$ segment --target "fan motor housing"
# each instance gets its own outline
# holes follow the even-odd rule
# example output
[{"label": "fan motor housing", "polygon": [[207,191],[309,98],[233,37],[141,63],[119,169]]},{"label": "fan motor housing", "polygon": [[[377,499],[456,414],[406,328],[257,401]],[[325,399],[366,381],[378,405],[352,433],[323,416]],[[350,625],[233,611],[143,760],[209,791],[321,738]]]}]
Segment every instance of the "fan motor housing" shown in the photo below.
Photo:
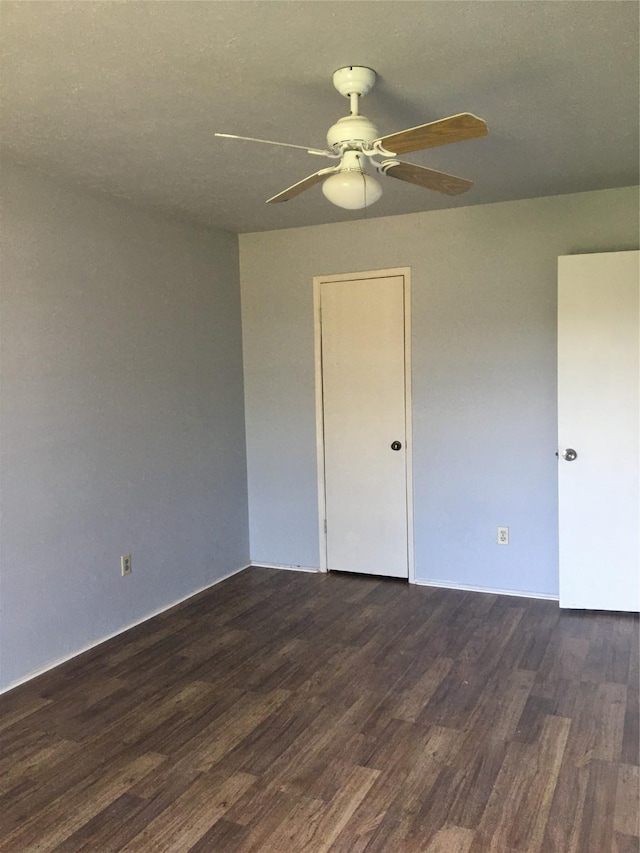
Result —
[{"label": "fan motor housing", "polygon": [[352,147],[358,148],[371,143],[379,136],[377,128],[366,116],[358,115],[349,115],[338,120],[329,130],[327,134],[327,145],[333,150]]}]

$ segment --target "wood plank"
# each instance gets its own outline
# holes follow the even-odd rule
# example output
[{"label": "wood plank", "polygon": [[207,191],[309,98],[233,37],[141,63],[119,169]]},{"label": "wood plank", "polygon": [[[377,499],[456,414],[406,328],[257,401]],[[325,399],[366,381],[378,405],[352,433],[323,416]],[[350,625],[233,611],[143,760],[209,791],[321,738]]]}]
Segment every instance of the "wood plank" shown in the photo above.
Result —
[{"label": "wood plank", "polygon": [[580,692],[568,746],[569,754],[574,763],[581,765],[597,759],[608,762],[616,762],[620,760],[622,744],[627,695],[627,686],[613,683],[605,683],[595,686],[584,682],[580,687]]},{"label": "wood plank", "polygon": [[614,818],[615,811],[606,805],[615,800],[618,780],[618,768],[610,762],[595,760],[589,766],[589,773],[582,816],[582,822],[576,847],[577,851],[591,848],[595,850],[606,850],[609,845],[613,834]]},{"label": "wood plank", "polygon": [[578,845],[580,841],[580,835],[585,807],[589,777],[589,766],[583,766],[577,767],[569,761],[565,760],[562,765],[545,830],[544,850],[562,850],[565,853],[582,853]]},{"label": "wood plank", "polygon": [[468,853],[474,840],[474,832],[468,829],[462,827],[448,826],[437,831],[433,837],[429,844],[429,853]]},{"label": "wood plank", "polygon": [[249,787],[255,784],[256,777],[246,774],[237,774],[222,780],[214,775],[204,773],[199,776],[188,789],[141,832],[122,848],[123,853],[147,853],[151,849],[165,850],[180,853],[187,851],[225,814],[233,803],[242,796]]},{"label": "wood plank", "polygon": [[532,851],[542,850],[548,815],[554,794],[570,727],[570,720],[548,716],[539,743],[528,745],[513,742],[508,746],[504,762],[479,825],[474,845],[479,849],[488,835],[497,849],[526,849]]},{"label": "wood plank", "polygon": [[136,781],[144,776],[165,760],[163,756],[152,754],[141,756],[125,764],[107,769],[104,773],[84,781],[71,789],[45,809],[35,814],[6,838],[3,843],[3,851],[37,849],[39,853],[47,853],[54,849],[107,805],[129,789]]},{"label": "wood plank", "polygon": [[176,754],[175,758],[179,761],[183,758],[188,757],[201,772],[209,770],[277,709],[290,695],[288,691],[275,690],[267,694],[246,694],[239,699],[233,707],[205,727],[180,750]]},{"label": "wood plank", "polygon": [[301,808],[296,806],[274,833],[264,843],[262,849],[265,853],[281,853],[286,849],[292,849],[302,853],[326,853],[360,804],[379,775],[379,771],[368,768],[355,766],[346,774],[344,782],[337,794],[326,804],[322,801],[310,800]]},{"label": "wood plank", "polygon": [[640,766],[621,764],[618,769],[618,775],[614,821],[614,828],[616,832],[624,835],[640,837]]},{"label": "wood plank", "polygon": [[409,688],[403,690],[397,698],[391,715],[397,719],[409,722],[415,722],[423,709],[428,703],[444,678],[448,675],[454,662],[450,658],[439,657],[427,671]]},{"label": "wood plank", "polygon": [[635,836],[624,835],[618,832],[615,832],[613,842],[612,853],[639,853],[640,849],[640,840]]}]

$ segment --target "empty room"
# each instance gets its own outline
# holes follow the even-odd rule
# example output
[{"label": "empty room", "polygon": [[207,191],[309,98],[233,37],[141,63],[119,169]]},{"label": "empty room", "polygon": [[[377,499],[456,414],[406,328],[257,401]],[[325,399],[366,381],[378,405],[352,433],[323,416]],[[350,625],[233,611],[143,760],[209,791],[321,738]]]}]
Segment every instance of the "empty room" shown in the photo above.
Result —
[{"label": "empty room", "polygon": [[0,850],[4,853],[634,853],[640,852],[640,429],[639,4],[633,0],[392,0],[94,0],[0,0],[0,163],[2,258],[0,270]]}]

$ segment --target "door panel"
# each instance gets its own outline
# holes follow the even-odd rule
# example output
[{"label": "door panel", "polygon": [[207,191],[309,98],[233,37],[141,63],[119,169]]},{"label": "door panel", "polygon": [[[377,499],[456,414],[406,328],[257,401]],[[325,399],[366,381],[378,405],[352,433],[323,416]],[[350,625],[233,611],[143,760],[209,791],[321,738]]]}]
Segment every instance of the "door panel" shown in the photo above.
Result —
[{"label": "door panel", "polygon": [[[640,317],[639,252],[567,256],[559,258],[558,329],[560,607],[632,611],[640,608]],[[578,452],[574,461],[566,461],[562,455],[568,447]]]},{"label": "door panel", "polygon": [[[323,282],[320,290],[324,446],[327,565],[329,569],[399,577],[408,577],[407,491],[405,415],[404,281],[402,276],[350,281]],[[401,442],[401,450],[391,450],[393,441]]]}]

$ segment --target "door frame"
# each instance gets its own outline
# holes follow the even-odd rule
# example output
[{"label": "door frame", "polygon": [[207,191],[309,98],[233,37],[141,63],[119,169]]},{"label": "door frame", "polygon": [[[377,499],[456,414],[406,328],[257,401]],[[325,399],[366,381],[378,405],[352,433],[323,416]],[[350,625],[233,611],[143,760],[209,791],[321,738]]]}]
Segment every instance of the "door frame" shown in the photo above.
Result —
[{"label": "door frame", "polygon": [[320,564],[320,571],[327,572],[326,497],[324,454],[324,428],[322,382],[322,365],[320,293],[322,284],[333,282],[345,282],[376,278],[403,277],[404,283],[404,345],[405,367],[405,443],[408,579],[409,583],[415,583],[414,519],[412,445],[411,348],[411,267],[402,267],[313,277],[314,343],[314,366],[316,417],[317,481],[318,493],[318,525]]}]

